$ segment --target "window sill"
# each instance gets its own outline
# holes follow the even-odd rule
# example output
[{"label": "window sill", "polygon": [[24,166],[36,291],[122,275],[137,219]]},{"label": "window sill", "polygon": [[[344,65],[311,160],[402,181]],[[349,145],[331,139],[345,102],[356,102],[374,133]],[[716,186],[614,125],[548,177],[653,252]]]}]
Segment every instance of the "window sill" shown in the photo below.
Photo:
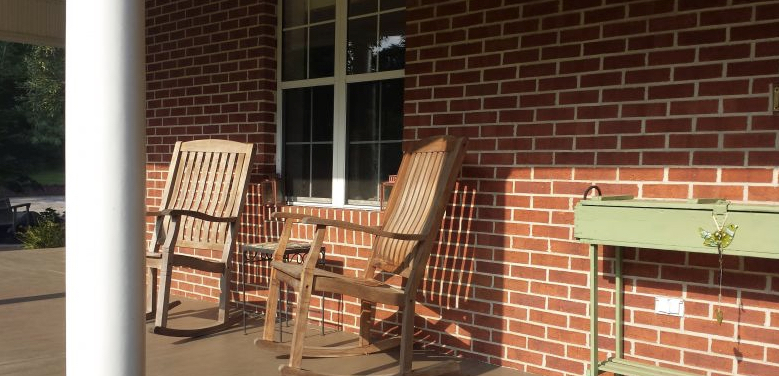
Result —
[{"label": "window sill", "polygon": [[357,210],[375,212],[382,211],[378,205],[356,205],[352,204],[338,205],[327,203],[305,202],[290,202],[285,205],[293,207],[300,207],[323,208],[334,209]]}]

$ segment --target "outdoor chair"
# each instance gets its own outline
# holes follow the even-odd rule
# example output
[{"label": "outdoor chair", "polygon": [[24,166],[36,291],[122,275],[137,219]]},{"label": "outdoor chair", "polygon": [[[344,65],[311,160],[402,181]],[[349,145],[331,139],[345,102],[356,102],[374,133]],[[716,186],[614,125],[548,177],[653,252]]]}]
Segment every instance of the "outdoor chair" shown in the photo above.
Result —
[{"label": "outdoor chair", "polygon": [[[247,178],[252,165],[253,145],[223,140],[199,140],[187,142],[176,142],[159,210],[146,213],[150,217],[155,217],[155,226],[147,255],[147,319],[155,318],[153,333],[173,336],[190,337],[205,335],[225,329],[233,323],[229,320],[228,304],[230,297],[230,267],[235,247],[235,241],[244,204]],[[178,303],[170,303],[171,276],[174,266],[220,274],[218,316],[215,325],[191,329],[168,328],[168,311]],[[198,254],[213,254],[217,260],[203,258],[178,252],[181,248],[206,251]]]},{"label": "outdoor chair", "polygon": [[[26,203],[11,205],[9,198],[2,198],[0,201],[0,227],[9,226],[8,232],[14,234],[15,234],[19,226],[23,224],[29,228],[31,221],[30,203]],[[24,211],[20,211],[21,208],[24,208]]]},{"label": "outdoor chair", "polygon": [[[466,139],[452,136],[438,136],[418,141],[403,155],[396,183],[392,191],[381,226],[366,226],[337,220],[278,213],[278,217],[287,217],[278,246],[271,262],[269,295],[262,338],[255,339],[255,346],[289,352],[289,364],[280,368],[281,375],[318,375],[316,371],[301,369],[302,357],[330,357],[364,355],[394,348],[400,346],[399,375],[411,375],[414,328],[414,313],[417,294],[449,200],[464,157]],[[361,305],[359,338],[356,346],[319,347],[304,346],[312,291],[328,292],[359,298]],[[365,268],[356,278],[316,268],[320,248],[330,226],[373,235],[372,250]],[[298,295],[291,343],[274,342],[274,330],[280,282],[293,288]],[[303,264],[283,263],[282,258],[285,245],[290,236],[292,222],[315,225],[311,249]],[[373,341],[371,335],[376,303],[398,307],[402,326],[400,335]],[[413,371],[415,375],[435,375],[459,370],[459,363],[451,360]],[[400,285],[385,283],[385,277],[400,276]]]}]

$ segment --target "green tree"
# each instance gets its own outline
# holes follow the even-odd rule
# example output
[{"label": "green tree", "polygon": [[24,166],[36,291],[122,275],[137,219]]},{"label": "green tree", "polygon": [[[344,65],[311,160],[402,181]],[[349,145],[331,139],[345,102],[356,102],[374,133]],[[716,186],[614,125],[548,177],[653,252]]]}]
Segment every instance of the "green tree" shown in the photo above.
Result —
[{"label": "green tree", "polygon": [[26,117],[18,108],[16,98],[23,94],[23,89],[19,84],[25,73],[23,59],[26,47],[20,44],[0,42],[0,181],[5,182],[14,180],[30,167],[30,160],[26,158],[27,148],[31,143],[31,128]]},{"label": "green tree", "polygon": [[61,148],[64,138],[64,51],[58,48],[43,46],[31,46],[23,58],[26,75],[25,80],[21,85],[24,90],[24,95],[17,97],[17,101],[26,115],[29,122],[33,127],[32,142],[40,145]]},{"label": "green tree", "polygon": [[35,183],[27,176],[30,172],[42,169],[61,169],[64,164],[64,53],[62,49],[5,42],[0,42],[0,186],[13,190],[18,190]]}]

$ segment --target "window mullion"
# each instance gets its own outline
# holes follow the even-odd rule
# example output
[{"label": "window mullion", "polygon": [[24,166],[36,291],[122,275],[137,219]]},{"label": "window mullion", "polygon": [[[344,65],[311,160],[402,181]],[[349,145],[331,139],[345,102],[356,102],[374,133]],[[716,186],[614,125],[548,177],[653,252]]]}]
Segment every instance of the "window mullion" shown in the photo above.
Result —
[{"label": "window mullion", "polygon": [[346,177],[346,154],[347,150],[346,119],[346,66],[347,44],[347,27],[348,7],[347,0],[336,0],[335,42],[334,82],[333,141],[333,171],[332,194],[332,203],[337,206],[345,205]]},{"label": "window mullion", "polygon": [[379,72],[363,73],[357,74],[353,74],[346,76],[347,83],[353,83],[373,81],[379,81],[400,78],[405,78],[405,69],[400,69],[398,70],[385,71]]},{"label": "window mullion", "polygon": [[334,81],[332,77],[319,77],[321,78],[305,79],[298,80],[292,81],[283,81],[279,82],[278,87],[282,89],[290,89],[310,87],[318,86],[333,85]]},{"label": "window mullion", "polygon": [[[283,138],[284,134],[282,116],[283,107],[282,90],[281,85],[277,85],[276,94],[276,151],[274,160],[276,167],[276,172],[279,176],[283,173],[282,168],[282,156],[284,148]],[[283,32],[277,32],[276,64],[276,83],[282,83],[282,69],[283,65],[282,60]],[[277,30],[283,30],[283,1],[278,2],[276,17],[277,21]]]},{"label": "window mullion", "polygon": [[[383,178],[381,175],[382,157],[382,147],[381,142],[382,138],[383,116],[382,118],[383,110],[383,100],[382,96],[383,92],[383,84],[379,82],[377,95],[378,101],[378,112],[377,110],[378,123],[375,147],[378,153],[377,157],[376,176],[378,177],[378,181],[381,182]],[[376,189],[376,197],[379,197],[380,184],[377,184]]]},{"label": "window mullion", "polygon": [[[309,108],[308,125],[309,138],[306,143],[309,151],[309,168],[308,175],[309,179],[308,190],[308,196],[313,198],[313,187],[314,181],[313,177],[314,175],[313,170],[314,162],[313,164],[314,153],[313,140],[314,142],[313,116],[313,112]],[[313,108],[315,99],[313,89],[308,94],[308,101],[310,108]]]}]

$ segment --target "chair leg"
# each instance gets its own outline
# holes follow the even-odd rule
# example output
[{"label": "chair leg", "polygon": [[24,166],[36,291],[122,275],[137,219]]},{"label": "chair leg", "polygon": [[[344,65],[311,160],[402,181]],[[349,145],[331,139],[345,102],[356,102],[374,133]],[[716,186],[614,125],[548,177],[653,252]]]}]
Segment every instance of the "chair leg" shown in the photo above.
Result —
[{"label": "chair leg", "polygon": [[276,323],[280,283],[278,279],[275,278],[276,272],[271,266],[269,280],[270,278],[268,296],[266,304],[265,321],[263,331],[263,340],[268,341],[274,341],[274,331]]},{"label": "chair leg", "polygon": [[230,271],[229,267],[225,267],[225,269],[220,279],[220,292],[218,314],[218,322],[222,324],[227,323],[228,317],[228,303],[230,299],[230,288],[229,283]]},{"label": "chair leg", "polygon": [[170,294],[170,288],[172,273],[172,266],[168,261],[167,254],[163,258],[162,266],[159,271],[160,274],[159,279],[159,286],[157,294],[157,299],[155,321],[155,327],[167,327],[168,314]]},{"label": "chair leg", "polygon": [[359,346],[366,346],[371,343],[370,338],[371,326],[373,322],[374,306],[371,302],[362,299],[361,304],[361,308],[359,336]]},{"label": "chair leg", "polygon": [[289,367],[297,369],[301,368],[304,344],[308,320],[309,308],[313,286],[313,276],[304,276],[305,280],[302,280],[299,292],[292,338],[289,363]]},{"label": "chair leg", "polygon": [[407,375],[411,373],[412,368],[413,346],[414,326],[415,302],[412,300],[407,301],[402,313],[401,344],[400,343],[399,375]]},{"label": "chair leg", "polygon": [[147,269],[146,297],[146,320],[154,319],[156,314],[157,284],[157,269],[149,267]]}]

